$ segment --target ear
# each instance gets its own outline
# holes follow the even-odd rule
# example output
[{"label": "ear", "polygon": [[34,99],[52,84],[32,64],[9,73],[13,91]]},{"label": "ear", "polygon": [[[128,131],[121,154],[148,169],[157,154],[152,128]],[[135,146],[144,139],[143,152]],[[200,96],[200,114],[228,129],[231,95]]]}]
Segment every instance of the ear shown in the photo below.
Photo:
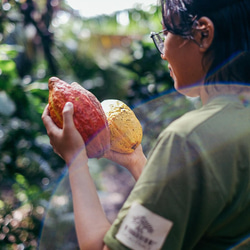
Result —
[{"label": "ear", "polygon": [[207,51],[211,45],[213,41],[214,37],[214,25],[210,18],[205,17],[201,17],[198,21],[198,24],[196,28],[197,33],[196,31],[195,39],[200,45],[200,51],[203,52]]}]

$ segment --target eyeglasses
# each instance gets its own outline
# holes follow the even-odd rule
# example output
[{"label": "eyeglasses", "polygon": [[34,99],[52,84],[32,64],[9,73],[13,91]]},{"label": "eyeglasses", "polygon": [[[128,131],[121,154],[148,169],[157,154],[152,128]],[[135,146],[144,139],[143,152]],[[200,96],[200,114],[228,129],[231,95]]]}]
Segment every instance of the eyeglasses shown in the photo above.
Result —
[{"label": "eyeglasses", "polygon": [[150,36],[152,39],[158,51],[162,54],[164,53],[164,43],[165,37],[164,32],[165,32],[168,30],[166,29],[163,30],[157,33],[155,32],[151,32]]},{"label": "eyeglasses", "polygon": [[[150,36],[152,39],[158,51],[162,54],[164,54],[164,44],[165,36],[164,32],[168,32],[167,29],[165,29],[157,33],[155,32],[151,32]],[[191,36],[189,36],[188,39],[189,39],[195,43],[200,47],[202,47],[202,44],[200,44]]]}]

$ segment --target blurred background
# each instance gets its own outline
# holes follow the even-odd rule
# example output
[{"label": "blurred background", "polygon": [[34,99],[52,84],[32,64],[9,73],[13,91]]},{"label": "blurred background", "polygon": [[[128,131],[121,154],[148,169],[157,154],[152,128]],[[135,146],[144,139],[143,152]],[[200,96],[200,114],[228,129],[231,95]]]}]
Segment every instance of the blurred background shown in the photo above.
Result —
[{"label": "blurred background", "polygon": [[[197,103],[177,94],[173,89],[173,84],[167,69],[167,62],[162,60],[150,38],[150,31],[161,31],[161,12],[156,0],[144,1],[135,0],[117,1],[39,0],[2,0],[0,6],[0,249],[78,249],[74,227],[74,217],[66,167],[63,161],[54,153],[41,120],[41,116],[48,99],[48,79],[52,76],[56,76],[70,83],[76,81],[94,94],[100,101],[111,98],[122,100],[133,109],[141,122],[144,133],[142,144],[147,155],[160,131],[172,121],[188,110],[193,109]],[[97,160],[91,159],[89,165],[104,209],[111,223],[134,185],[134,181],[125,170],[104,159]]]}]

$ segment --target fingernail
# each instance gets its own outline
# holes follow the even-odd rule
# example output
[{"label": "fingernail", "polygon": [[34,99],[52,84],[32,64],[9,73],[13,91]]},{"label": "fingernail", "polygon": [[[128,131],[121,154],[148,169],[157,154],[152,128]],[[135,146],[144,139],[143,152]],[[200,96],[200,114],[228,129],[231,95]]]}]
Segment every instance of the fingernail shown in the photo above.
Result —
[{"label": "fingernail", "polygon": [[73,104],[70,102],[66,102],[64,109],[65,108],[73,108]]},{"label": "fingernail", "polygon": [[71,102],[66,102],[65,106],[69,107],[73,107],[73,103]]}]

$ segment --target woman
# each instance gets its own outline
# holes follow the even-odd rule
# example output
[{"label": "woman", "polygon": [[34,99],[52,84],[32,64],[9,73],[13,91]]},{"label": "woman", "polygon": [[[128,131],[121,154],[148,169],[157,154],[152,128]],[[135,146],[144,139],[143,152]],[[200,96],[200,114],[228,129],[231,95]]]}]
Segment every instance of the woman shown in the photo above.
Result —
[{"label": "woman", "polygon": [[[71,103],[66,104],[63,112],[64,128],[59,130],[53,123],[46,107],[42,118],[55,151],[65,160],[69,167],[69,175],[73,198],[76,228],[80,247],[84,249],[168,249],[172,250],[183,249],[227,249],[242,241],[250,235],[250,114],[250,109],[244,106],[238,97],[244,94],[250,81],[249,71],[250,59],[250,0],[244,0],[161,0],[163,32],[151,34],[163,59],[168,61],[169,70],[174,82],[176,90],[187,96],[200,96],[203,106],[199,109],[188,113],[175,121],[161,133],[147,161],[140,146],[131,155],[122,155],[110,151],[105,157],[114,161],[127,168],[137,181],[137,183],[111,227],[104,214],[88,169],[88,160],[82,139],[75,127],[72,119],[73,107]],[[160,39],[163,33],[164,39]]]}]

